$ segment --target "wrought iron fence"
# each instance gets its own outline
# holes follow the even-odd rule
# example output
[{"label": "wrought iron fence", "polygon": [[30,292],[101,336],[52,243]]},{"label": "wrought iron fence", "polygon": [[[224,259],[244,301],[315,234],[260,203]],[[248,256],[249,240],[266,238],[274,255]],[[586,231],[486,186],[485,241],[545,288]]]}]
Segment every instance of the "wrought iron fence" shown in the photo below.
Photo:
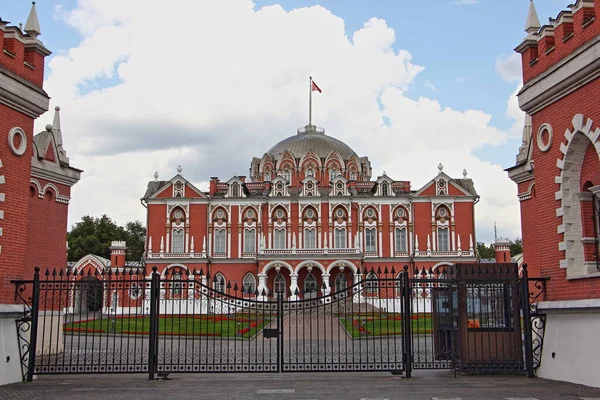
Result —
[{"label": "wrought iron fence", "polygon": [[314,293],[280,292],[271,298],[266,292],[221,281],[221,277],[175,267],[159,274],[155,266],[149,274],[142,268],[88,272],[36,269],[33,280],[15,281],[17,298],[25,307],[24,316],[17,321],[24,380],[31,381],[34,374],[129,373],[148,373],[151,380],[158,374],[193,372],[388,371],[410,377],[413,369],[441,368],[468,371],[532,371],[539,366],[545,318],[534,305],[544,291],[545,280],[528,278],[526,268],[520,281],[509,265],[493,273],[480,265],[473,267],[450,266],[435,269],[361,271],[366,278],[332,293],[325,283]]}]

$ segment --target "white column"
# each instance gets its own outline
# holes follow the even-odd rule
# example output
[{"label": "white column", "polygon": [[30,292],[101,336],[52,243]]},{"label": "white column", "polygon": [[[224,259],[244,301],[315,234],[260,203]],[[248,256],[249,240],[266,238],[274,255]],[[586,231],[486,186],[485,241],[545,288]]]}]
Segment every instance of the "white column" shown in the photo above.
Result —
[{"label": "white column", "polygon": [[268,233],[268,238],[267,243],[265,247],[269,249],[273,248],[273,244],[272,239],[273,241],[272,233],[273,229],[270,229]]},{"label": "white column", "polygon": [[244,231],[244,230],[243,226],[241,232],[238,232],[238,257],[241,258],[242,256],[242,239]]},{"label": "white column", "polygon": [[329,245],[331,248],[335,248],[334,237],[333,238],[333,233],[335,229],[333,226],[331,230],[329,230],[328,235],[329,239],[328,240]]},{"label": "white column", "polygon": [[[288,249],[291,247],[291,241],[292,229],[290,228],[291,229],[286,229],[286,244],[285,248]],[[291,227],[291,224],[289,224],[287,225]]]},{"label": "white column", "polygon": [[231,254],[231,235],[232,237],[230,230],[227,228],[225,228],[227,233],[227,257],[231,258],[229,257],[233,256]]},{"label": "white column", "polygon": [[299,288],[297,284],[298,282],[298,275],[299,274],[293,273],[289,275],[291,279],[290,292],[291,294],[289,300],[294,301],[295,301],[299,300],[299,296],[295,293],[297,289],[299,293]]},{"label": "white column", "polygon": [[450,230],[451,234],[451,249],[454,251],[456,251],[456,234],[454,230],[452,230],[452,226],[449,226],[448,229]]},{"label": "white column", "polygon": [[360,302],[361,295],[361,291],[360,287],[356,286],[360,281],[361,276],[359,272],[358,272],[354,274],[353,279],[353,287],[354,285],[353,292],[354,290],[353,301],[356,302]]},{"label": "white column", "polygon": [[168,253],[172,252],[170,246],[170,233],[167,233],[166,236],[166,244],[165,251]]},{"label": "white column", "polygon": [[[257,274],[259,281],[257,289],[259,294],[257,297],[258,302],[259,301],[267,301],[268,299],[267,277],[267,275],[262,273]],[[265,294],[263,296],[263,290]]]},{"label": "white column", "polygon": [[304,228],[300,226],[299,225],[298,231],[299,240],[298,238],[299,247],[301,249],[303,249],[303,238]]},{"label": "white column", "polygon": [[185,234],[185,247],[184,252],[188,253],[189,251],[189,234],[187,231]]},{"label": "white column", "polygon": [[379,256],[379,257],[383,257],[383,243],[382,238],[383,234],[382,231],[379,231],[379,227],[375,227],[378,232],[378,241],[377,245]]},{"label": "white column", "polygon": [[390,232],[390,257],[395,257],[394,250],[394,241],[395,229],[395,225]]},{"label": "white column", "polygon": [[352,233],[350,228],[346,224],[347,236],[347,243],[346,248],[354,248],[356,247],[354,243],[353,245],[352,238]]},{"label": "white column", "polygon": [[[208,245],[206,249],[205,249],[208,256],[210,257],[212,254],[212,241],[213,233],[212,233],[208,235]],[[214,228],[213,231],[214,233]]]}]

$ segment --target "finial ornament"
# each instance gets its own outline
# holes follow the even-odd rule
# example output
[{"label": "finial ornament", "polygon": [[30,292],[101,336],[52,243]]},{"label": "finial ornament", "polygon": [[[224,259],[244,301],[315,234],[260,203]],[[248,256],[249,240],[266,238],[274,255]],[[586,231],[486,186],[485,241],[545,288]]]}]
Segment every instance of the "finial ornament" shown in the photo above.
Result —
[{"label": "finial ornament", "polygon": [[154,177],[155,181],[157,181],[159,176],[158,172],[157,171],[154,173]]},{"label": "finial ornament", "polygon": [[183,169],[180,164],[177,168],[177,172],[180,174],[182,171]]},{"label": "finial ornament", "polygon": [[530,36],[538,32],[541,26],[536,10],[534,5],[533,0],[530,0],[530,2],[525,29],[525,30]]},{"label": "finial ornament", "polygon": [[440,173],[442,172],[444,167],[442,163],[439,163],[438,166],[439,173]]},{"label": "finial ornament", "polygon": [[466,179],[467,177],[467,170],[465,169],[463,169],[462,174],[463,174],[463,178]]},{"label": "finial ornament", "polygon": [[24,28],[25,32],[30,36],[37,39],[37,36],[41,35],[41,31],[35,5],[35,0],[32,4],[32,7]]}]

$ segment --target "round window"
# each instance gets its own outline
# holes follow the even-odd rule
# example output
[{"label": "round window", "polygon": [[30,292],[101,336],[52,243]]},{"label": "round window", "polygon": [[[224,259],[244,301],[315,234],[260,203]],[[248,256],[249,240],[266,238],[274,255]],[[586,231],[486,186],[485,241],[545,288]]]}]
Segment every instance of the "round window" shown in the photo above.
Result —
[{"label": "round window", "polygon": [[307,187],[308,189],[312,189],[313,185],[310,181],[308,184],[307,182]]},{"label": "round window", "polygon": [[547,152],[550,148],[552,144],[553,134],[552,126],[546,123],[541,125],[538,131],[537,138],[537,142],[539,149],[543,152]]},{"label": "round window", "polygon": [[447,214],[447,212],[445,208],[441,207],[438,212],[438,215],[441,217],[445,217]]},{"label": "round window", "polygon": [[313,218],[314,217],[314,213],[313,209],[309,208],[306,212],[306,216],[309,218]]},{"label": "round window", "polygon": [[277,209],[276,213],[276,217],[278,218],[282,218],[284,217],[284,213],[282,209]]},{"label": "round window", "polygon": [[373,217],[374,215],[375,214],[373,209],[372,208],[368,208],[370,209],[367,209],[366,213],[367,217]]},{"label": "round window", "polygon": [[246,214],[247,218],[254,218],[254,211],[252,209],[248,209],[250,210],[247,210]]},{"label": "round window", "polygon": [[337,209],[336,211],[336,215],[338,218],[342,218],[344,215],[344,211],[341,209]]},{"label": "round window", "polygon": [[445,187],[445,182],[444,180],[440,180],[439,182],[438,180],[438,186],[441,187]]},{"label": "round window", "polygon": [[277,189],[279,189],[279,190],[283,189],[283,185],[282,183],[278,183],[277,185]]},{"label": "round window", "polygon": [[397,217],[403,217],[405,214],[405,212],[403,208],[401,207],[399,207],[396,212]]},{"label": "round window", "polygon": [[224,218],[225,213],[224,212],[222,209],[219,209],[216,214],[217,218],[221,218],[220,219]]},{"label": "round window", "polygon": [[181,182],[176,182],[175,186],[177,190],[178,190],[182,189],[182,185],[183,186]]},{"label": "round window", "polygon": [[343,188],[343,184],[340,182],[337,183],[337,188],[340,189],[342,189]]},{"label": "round window", "polygon": [[183,216],[183,212],[180,210],[176,210],[174,214],[175,218],[177,219],[181,219]]}]

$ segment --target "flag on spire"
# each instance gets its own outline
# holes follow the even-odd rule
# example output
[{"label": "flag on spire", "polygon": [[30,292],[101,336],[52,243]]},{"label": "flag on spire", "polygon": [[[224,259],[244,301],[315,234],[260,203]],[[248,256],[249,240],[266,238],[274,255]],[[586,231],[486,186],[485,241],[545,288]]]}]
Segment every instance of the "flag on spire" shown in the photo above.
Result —
[{"label": "flag on spire", "polygon": [[311,80],[311,91],[315,91],[315,90],[319,92],[320,94],[322,91],[312,79]]}]

